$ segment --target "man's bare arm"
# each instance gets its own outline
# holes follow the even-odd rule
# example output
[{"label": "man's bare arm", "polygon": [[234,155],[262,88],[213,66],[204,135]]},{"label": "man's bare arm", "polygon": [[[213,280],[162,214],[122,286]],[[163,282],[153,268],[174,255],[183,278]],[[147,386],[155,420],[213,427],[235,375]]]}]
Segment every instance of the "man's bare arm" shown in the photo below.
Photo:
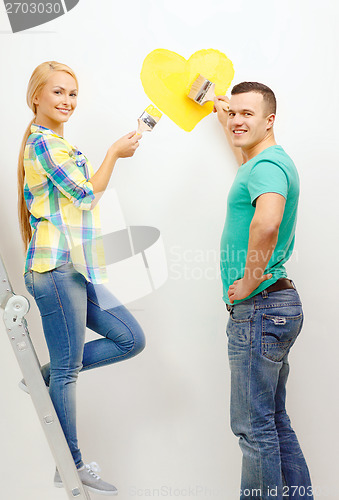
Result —
[{"label": "man's bare arm", "polygon": [[234,147],[230,133],[227,127],[228,114],[229,104],[229,99],[225,96],[218,96],[214,101],[214,109],[213,111],[217,113],[218,119],[222,126],[227,139],[229,145],[234,155],[239,166],[244,162],[243,156],[240,147]]},{"label": "man's bare arm", "polygon": [[248,249],[244,278],[250,280],[255,280],[261,278],[271,257],[277,242],[280,224],[283,216],[285,204],[285,199],[282,195],[275,193],[265,193],[257,198],[256,203],[256,210],[250,225]]},{"label": "man's bare arm", "polygon": [[230,287],[228,293],[231,302],[245,298],[257,288],[261,282],[272,277],[264,274],[265,269],[271,257],[277,242],[280,224],[283,216],[285,205],[285,199],[282,195],[275,193],[266,193],[257,197],[256,204],[256,210],[250,225],[248,248],[244,277],[234,282]]}]

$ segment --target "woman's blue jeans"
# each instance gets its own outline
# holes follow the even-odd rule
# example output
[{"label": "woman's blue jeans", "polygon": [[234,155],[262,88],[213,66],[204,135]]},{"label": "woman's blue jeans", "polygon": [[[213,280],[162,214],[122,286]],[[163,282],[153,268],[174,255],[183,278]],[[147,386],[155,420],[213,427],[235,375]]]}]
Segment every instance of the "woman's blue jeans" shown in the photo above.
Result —
[{"label": "woman's blue jeans", "polygon": [[[42,373],[49,390],[51,397],[77,468],[83,465],[81,454],[78,444],[76,426],[76,383],[79,372],[121,361],[133,357],[144,349],[145,343],[143,331],[135,319],[123,305],[102,285],[94,285],[90,283],[68,263],[50,271],[42,273],[30,271],[25,274],[25,282],[27,290],[34,298],[40,311],[45,336],[50,356],[50,363],[42,368]],[[85,335],[86,327],[98,333],[102,338],[85,343]]]},{"label": "woman's blue jeans", "polygon": [[234,433],[238,437],[243,456],[240,499],[280,500],[285,499],[313,499],[312,487],[307,465],[285,407],[286,385],[289,371],[288,354],[302,327],[303,319],[302,305],[296,289],[288,289],[269,293],[265,290],[251,298],[231,307],[227,328],[229,361],[231,372],[231,426]]}]

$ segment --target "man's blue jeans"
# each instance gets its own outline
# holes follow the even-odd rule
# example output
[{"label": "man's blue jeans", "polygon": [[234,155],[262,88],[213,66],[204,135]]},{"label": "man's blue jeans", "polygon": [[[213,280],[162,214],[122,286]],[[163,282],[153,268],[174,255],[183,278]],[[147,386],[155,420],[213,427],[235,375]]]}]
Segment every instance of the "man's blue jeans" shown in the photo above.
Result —
[{"label": "man's blue jeans", "polygon": [[288,289],[269,293],[265,290],[251,298],[230,307],[230,315],[227,327],[229,361],[231,372],[231,427],[235,435],[239,437],[239,442],[243,455],[240,500],[255,499],[313,499],[311,481],[307,465],[285,407],[286,385],[289,371],[288,354],[302,328],[303,318],[302,304],[296,289]]},{"label": "man's blue jeans", "polygon": [[[83,463],[77,439],[76,422],[76,383],[79,372],[121,361],[136,355],[144,348],[145,342],[143,332],[136,320],[122,304],[102,285],[94,285],[90,283],[68,263],[50,271],[42,273],[30,271],[25,274],[25,282],[27,290],[34,298],[40,311],[45,336],[50,356],[50,362],[41,369],[45,380],[71,452],[78,469]],[[103,337],[89,342],[85,343],[86,326]]]}]

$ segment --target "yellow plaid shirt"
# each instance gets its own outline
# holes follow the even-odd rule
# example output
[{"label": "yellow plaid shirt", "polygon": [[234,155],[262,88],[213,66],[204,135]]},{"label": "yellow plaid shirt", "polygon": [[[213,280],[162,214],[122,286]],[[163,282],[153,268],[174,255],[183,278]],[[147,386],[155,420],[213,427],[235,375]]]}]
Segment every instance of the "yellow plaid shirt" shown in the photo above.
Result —
[{"label": "yellow plaid shirt", "polygon": [[27,252],[26,261],[24,271],[33,270],[39,272],[45,272],[71,261],[77,271],[92,283],[103,283],[107,281],[107,277],[100,221],[99,207],[97,204],[91,211],[91,205],[94,198],[93,187],[89,180],[94,173],[91,164],[83,154],[75,147],[71,145],[63,138],[47,128],[33,124],[25,147],[24,160],[25,177],[24,194],[27,206],[30,213],[30,222],[32,229],[32,237]]}]

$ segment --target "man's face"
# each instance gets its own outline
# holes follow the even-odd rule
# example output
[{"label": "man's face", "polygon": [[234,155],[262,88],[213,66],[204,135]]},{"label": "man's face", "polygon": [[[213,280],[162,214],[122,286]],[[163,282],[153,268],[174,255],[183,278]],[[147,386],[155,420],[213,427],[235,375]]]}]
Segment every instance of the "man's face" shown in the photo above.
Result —
[{"label": "man's face", "polygon": [[245,150],[249,149],[262,142],[269,133],[273,125],[274,121],[275,115],[267,113],[266,104],[263,99],[263,95],[256,92],[249,92],[231,96],[227,125],[234,146],[243,148]]}]

